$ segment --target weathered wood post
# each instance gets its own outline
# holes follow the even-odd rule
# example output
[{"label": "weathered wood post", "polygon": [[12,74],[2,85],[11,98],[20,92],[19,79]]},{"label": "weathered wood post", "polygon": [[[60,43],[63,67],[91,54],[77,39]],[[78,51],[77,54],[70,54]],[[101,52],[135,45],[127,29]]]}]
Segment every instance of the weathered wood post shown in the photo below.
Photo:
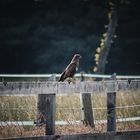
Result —
[{"label": "weathered wood post", "polygon": [[[81,120],[84,124],[84,113],[83,110],[84,112],[83,108],[84,110],[83,106],[82,95],[82,93],[80,93],[80,99],[81,111]],[[84,80],[83,72],[81,72],[81,74],[80,81],[83,82]]]},{"label": "weathered wood post", "polygon": [[85,80],[84,73],[85,72],[81,72],[80,82],[81,80],[81,82]]},{"label": "weathered wood post", "polygon": [[[55,94],[49,93],[51,94],[39,94],[38,97],[38,106],[37,104],[38,112],[37,116],[36,125],[40,126],[39,125],[47,124],[46,125],[45,134],[48,135],[53,135],[55,132]],[[56,81],[56,75],[54,74],[53,73],[51,77],[52,81]]]},{"label": "weathered wood post", "polygon": [[112,81],[109,82],[107,93],[107,131],[116,131],[116,88],[117,90],[116,83],[116,74],[113,74],[111,77]]},{"label": "weathered wood post", "polygon": [[43,118],[44,118],[44,123],[45,121],[46,127],[45,134],[48,135],[54,135],[55,131],[55,94],[39,94],[38,97],[38,111]]},{"label": "weathered wood post", "polygon": [[83,120],[85,124],[91,126],[91,127],[95,127],[94,123],[93,114],[92,105],[91,98],[91,94],[89,93],[82,93],[82,102],[83,108],[82,108],[84,115],[84,120]]},{"label": "weathered wood post", "polygon": [[52,81],[56,81],[56,74],[52,74]]},{"label": "weathered wood post", "polygon": [[[95,127],[94,123],[93,112],[92,108],[91,95],[90,93],[82,93],[81,95],[80,93],[80,98],[82,109],[82,113],[81,114],[83,123],[92,127]],[[85,80],[85,78],[83,74],[85,73],[81,72],[81,82]]]},{"label": "weathered wood post", "polygon": [[116,131],[116,92],[111,92],[113,93],[107,93],[107,131]]}]

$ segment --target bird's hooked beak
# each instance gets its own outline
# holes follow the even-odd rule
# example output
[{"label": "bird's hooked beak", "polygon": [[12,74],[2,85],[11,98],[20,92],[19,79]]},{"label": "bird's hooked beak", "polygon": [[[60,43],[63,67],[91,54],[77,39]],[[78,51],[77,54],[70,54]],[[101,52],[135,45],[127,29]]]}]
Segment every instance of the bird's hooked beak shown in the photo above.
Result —
[{"label": "bird's hooked beak", "polygon": [[81,59],[83,57],[79,54],[75,54],[73,58],[74,59]]}]

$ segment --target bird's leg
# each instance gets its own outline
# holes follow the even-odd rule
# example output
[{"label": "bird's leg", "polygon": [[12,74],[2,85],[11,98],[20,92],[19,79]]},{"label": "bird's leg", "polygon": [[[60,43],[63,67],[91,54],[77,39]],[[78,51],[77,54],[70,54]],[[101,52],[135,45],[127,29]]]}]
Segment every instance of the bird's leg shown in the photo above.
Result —
[{"label": "bird's leg", "polygon": [[67,78],[68,83],[70,84],[72,82],[74,85],[76,83],[76,79],[74,77],[70,78],[71,77]]},{"label": "bird's leg", "polygon": [[69,77],[65,80],[68,81],[69,85],[71,82],[71,78]]}]

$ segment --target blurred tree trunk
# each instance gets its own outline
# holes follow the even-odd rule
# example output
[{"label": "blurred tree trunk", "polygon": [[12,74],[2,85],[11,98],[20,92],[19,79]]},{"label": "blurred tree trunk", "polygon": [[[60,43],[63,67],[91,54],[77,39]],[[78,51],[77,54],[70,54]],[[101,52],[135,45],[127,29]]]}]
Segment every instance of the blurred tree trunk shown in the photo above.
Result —
[{"label": "blurred tree trunk", "polygon": [[108,55],[110,51],[111,45],[113,41],[113,39],[117,26],[118,19],[117,12],[118,7],[117,9],[117,3],[115,3],[115,5],[111,11],[110,14],[108,28],[104,43],[104,48],[100,56],[99,62],[97,66],[97,71],[95,72],[99,74],[103,74],[105,73],[105,69]]}]

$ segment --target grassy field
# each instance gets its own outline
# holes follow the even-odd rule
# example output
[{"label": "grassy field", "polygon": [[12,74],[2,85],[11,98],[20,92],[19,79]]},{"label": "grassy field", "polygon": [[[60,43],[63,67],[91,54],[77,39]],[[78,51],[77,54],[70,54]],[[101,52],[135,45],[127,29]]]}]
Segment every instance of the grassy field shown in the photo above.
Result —
[{"label": "grassy field", "polygon": [[[21,120],[19,121],[28,120],[35,120],[37,112],[37,96],[0,96],[0,120],[3,121],[14,121]],[[64,120],[69,122],[71,120],[81,120],[82,118],[80,95],[76,94],[78,95],[73,94],[73,95],[60,96],[56,96],[56,120]],[[136,91],[138,92],[118,92],[117,94],[117,98],[116,103],[118,108],[116,110],[117,114],[117,118],[137,117],[140,116],[140,106],[134,106],[136,105],[140,105],[140,91]],[[20,126],[8,125],[7,123],[7,126],[0,126],[0,137],[17,136],[27,136],[44,135],[45,131],[44,126],[40,127],[32,126],[29,127],[25,126]],[[56,126],[56,133],[59,134],[68,134],[96,132],[102,132],[106,131],[106,124],[102,123],[97,124],[95,125],[95,129],[91,129],[90,127],[85,127],[82,123],[79,125],[73,125],[71,124],[67,126]],[[94,115],[95,120],[105,120],[107,115],[106,112],[106,94],[104,93],[96,93],[92,94],[92,103]],[[136,122],[131,122],[117,123],[117,130],[131,130],[140,129],[140,121],[134,121]],[[127,106],[124,108],[119,108],[122,106]]]},{"label": "grassy field", "polygon": [[[37,96],[0,96],[0,120],[2,121],[15,120],[34,120],[36,116],[37,108]],[[78,95],[72,94],[74,95],[60,96],[56,96],[56,120],[77,120],[81,119],[81,109],[82,107],[80,99],[80,95]],[[128,117],[140,116],[140,108],[139,106],[133,107],[135,105],[140,105],[140,92],[131,93],[127,92],[121,93],[121,92],[117,94],[117,99],[116,101],[117,107],[126,106],[128,107],[124,108],[117,108],[117,118]],[[98,120],[101,120],[106,119],[106,95],[105,93],[99,94],[93,94],[92,97],[92,103],[94,114],[94,118]],[[130,108],[127,106],[131,106]]]}]

